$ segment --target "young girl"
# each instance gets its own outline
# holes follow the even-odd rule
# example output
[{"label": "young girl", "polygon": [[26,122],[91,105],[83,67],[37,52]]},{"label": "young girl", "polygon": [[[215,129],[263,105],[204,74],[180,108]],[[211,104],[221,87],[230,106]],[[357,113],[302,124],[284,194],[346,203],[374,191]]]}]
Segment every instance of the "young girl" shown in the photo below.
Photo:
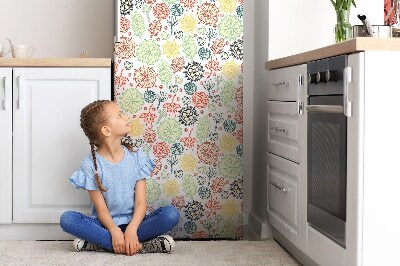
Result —
[{"label": "young girl", "polygon": [[179,212],[172,206],[161,207],[150,214],[146,215],[146,179],[154,168],[154,163],[140,150],[134,151],[131,145],[122,143],[122,140],[131,130],[128,118],[113,101],[100,100],[87,105],[81,112],[81,126],[91,145],[91,153],[82,162],[79,170],[72,175],[70,181],[75,187],[88,190],[92,204],[92,217],[73,211],[68,211],[62,214],[60,221],[61,228],[66,232],[78,237],[73,243],[75,250],[79,251],[86,250],[96,250],[105,249],[118,254],[133,255],[137,253],[164,252],[171,252],[174,246],[174,242],[171,236],[161,234],[171,230],[179,221]]}]

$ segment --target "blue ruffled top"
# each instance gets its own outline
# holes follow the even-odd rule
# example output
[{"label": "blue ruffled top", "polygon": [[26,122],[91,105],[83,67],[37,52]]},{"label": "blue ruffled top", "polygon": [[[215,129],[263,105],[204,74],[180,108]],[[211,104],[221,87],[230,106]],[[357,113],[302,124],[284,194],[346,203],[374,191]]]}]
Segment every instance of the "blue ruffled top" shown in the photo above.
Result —
[{"label": "blue ruffled top", "polygon": [[[123,224],[127,224],[132,220],[134,209],[134,200],[135,186],[137,181],[148,178],[154,167],[154,162],[141,150],[130,152],[124,145],[124,157],[119,163],[111,163],[96,152],[96,157],[99,176],[103,185],[107,190],[103,195],[112,219],[117,226]],[[70,179],[71,184],[79,189],[92,190],[99,190],[95,178],[95,170],[91,153],[81,162],[80,169],[73,174]],[[98,218],[96,211],[92,203],[92,217]]]}]

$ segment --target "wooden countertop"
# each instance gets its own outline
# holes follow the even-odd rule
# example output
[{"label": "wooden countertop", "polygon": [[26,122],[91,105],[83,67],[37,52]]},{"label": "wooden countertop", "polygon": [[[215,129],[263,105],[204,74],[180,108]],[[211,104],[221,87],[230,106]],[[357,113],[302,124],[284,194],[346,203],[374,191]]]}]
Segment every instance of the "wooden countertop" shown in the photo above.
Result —
[{"label": "wooden countertop", "polygon": [[111,58],[0,58],[0,67],[111,67]]},{"label": "wooden countertop", "polygon": [[306,52],[269,61],[265,62],[265,68],[269,70],[284,67],[301,64],[307,62],[316,60],[345,54],[349,54],[362,51],[370,50],[393,51],[400,51],[400,38],[384,38],[362,37],[357,37],[344,42],[324,47]]}]

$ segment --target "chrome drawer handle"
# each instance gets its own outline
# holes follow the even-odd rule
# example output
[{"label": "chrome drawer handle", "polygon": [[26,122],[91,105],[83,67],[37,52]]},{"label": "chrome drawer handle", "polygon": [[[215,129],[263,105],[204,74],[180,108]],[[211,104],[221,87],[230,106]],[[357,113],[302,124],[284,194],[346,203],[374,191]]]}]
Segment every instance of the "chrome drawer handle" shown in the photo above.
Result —
[{"label": "chrome drawer handle", "polygon": [[289,82],[284,81],[286,82],[273,83],[272,85],[277,87],[285,85],[285,86],[289,86]]},{"label": "chrome drawer handle", "polygon": [[291,190],[289,188],[285,188],[278,185],[270,181],[269,183],[276,188],[281,191],[285,192],[289,192]]},{"label": "chrome drawer handle", "polygon": [[7,110],[7,87],[6,89],[7,83],[7,78],[5,77],[3,77],[4,92],[3,105],[3,110]]},{"label": "chrome drawer handle", "polygon": [[288,133],[288,130],[287,129],[283,129],[276,127],[272,127],[269,129],[284,133]]}]

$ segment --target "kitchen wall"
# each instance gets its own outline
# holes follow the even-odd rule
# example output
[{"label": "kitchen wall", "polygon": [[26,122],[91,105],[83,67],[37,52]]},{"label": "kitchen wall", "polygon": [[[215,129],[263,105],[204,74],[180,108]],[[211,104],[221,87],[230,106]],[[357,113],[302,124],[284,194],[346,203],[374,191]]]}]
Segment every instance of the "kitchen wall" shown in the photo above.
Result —
[{"label": "kitchen wall", "polygon": [[[0,0],[1,15],[0,18],[0,39],[6,37],[10,39],[15,44],[27,44],[33,46],[35,49],[34,57],[38,58],[47,57],[79,57],[80,53],[83,48],[87,49],[90,57],[112,57],[113,53],[114,19],[114,0],[29,0]],[[7,57],[12,56],[8,53]]]}]

